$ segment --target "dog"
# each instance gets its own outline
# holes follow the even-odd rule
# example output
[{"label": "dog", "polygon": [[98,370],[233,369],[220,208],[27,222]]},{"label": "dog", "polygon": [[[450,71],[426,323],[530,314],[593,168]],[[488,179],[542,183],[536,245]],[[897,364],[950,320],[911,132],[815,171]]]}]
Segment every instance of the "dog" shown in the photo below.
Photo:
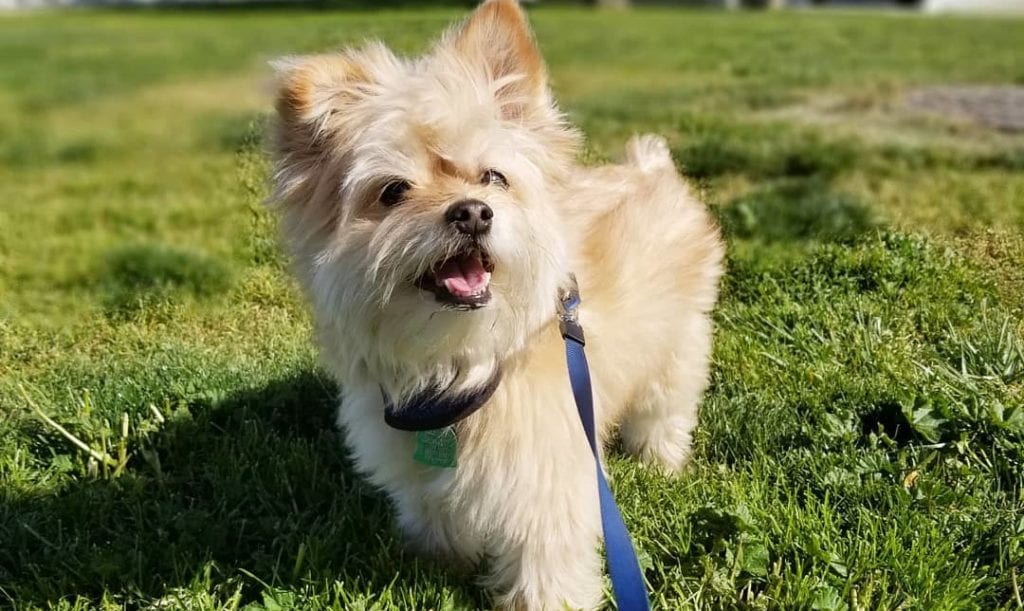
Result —
[{"label": "dog", "polygon": [[[294,270],[311,304],[323,366],[340,383],[339,423],[357,470],[385,492],[395,507],[399,528],[415,550],[460,567],[486,566],[482,579],[498,607],[512,609],[594,608],[602,603],[601,529],[594,461],[573,402],[558,325],[559,295],[576,275],[582,297],[579,319],[586,330],[599,433],[605,442],[618,430],[625,449],[670,474],[685,465],[709,368],[713,309],[722,268],[723,244],[716,224],[676,169],[664,139],[649,135],[631,139],[622,164],[584,168],[577,160],[581,137],[553,101],[544,64],[523,11],[514,0],[487,0],[464,22],[452,28],[421,58],[401,58],[379,42],[333,54],[286,58],[277,62],[276,114],[273,130],[273,199]],[[443,465],[422,461],[424,451],[441,451]]]}]

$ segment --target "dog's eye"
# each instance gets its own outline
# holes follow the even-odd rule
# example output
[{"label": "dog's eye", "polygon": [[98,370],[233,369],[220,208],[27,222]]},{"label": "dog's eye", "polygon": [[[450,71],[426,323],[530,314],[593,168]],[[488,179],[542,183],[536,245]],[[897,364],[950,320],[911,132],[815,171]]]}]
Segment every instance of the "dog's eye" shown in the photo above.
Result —
[{"label": "dog's eye", "polygon": [[501,173],[493,169],[488,169],[483,174],[481,180],[483,184],[494,186],[498,186],[502,188],[506,188],[509,186],[506,177]]},{"label": "dog's eye", "polygon": [[393,206],[401,202],[405,194],[411,187],[409,181],[399,180],[395,180],[388,183],[383,189],[379,197],[379,201],[386,206]]}]

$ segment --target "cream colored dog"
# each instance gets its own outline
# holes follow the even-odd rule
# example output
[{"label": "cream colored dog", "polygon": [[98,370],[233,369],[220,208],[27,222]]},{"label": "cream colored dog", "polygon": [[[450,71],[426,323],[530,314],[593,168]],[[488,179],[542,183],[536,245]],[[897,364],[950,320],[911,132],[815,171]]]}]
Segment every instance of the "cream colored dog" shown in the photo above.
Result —
[{"label": "cream colored dog", "polygon": [[[572,399],[556,314],[559,293],[573,271],[579,279],[599,428],[606,440],[618,425],[627,450],[671,473],[685,465],[706,379],[712,334],[709,312],[715,303],[723,246],[708,213],[677,173],[663,139],[651,135],[632,139],[623,164],[589,169],[575,163],[580,138],[552,101],[543,64],[524,16],[515,0],[489,0],[421,59],[398,58],[380,44],[336,54],[281,60],[275,146],[275,193],[295,270],[311,300],[325,367],[341,384],[339,419],[357,468],[393,499],[401,529],[417,549],[465,565],[487,559],[485,581],[501,607],[526,609],[593,608],[601,602],[600,522],[593,461]],[[422,435],[411,430],[439,428],[449,433],[454,469],[416,460]]]}]

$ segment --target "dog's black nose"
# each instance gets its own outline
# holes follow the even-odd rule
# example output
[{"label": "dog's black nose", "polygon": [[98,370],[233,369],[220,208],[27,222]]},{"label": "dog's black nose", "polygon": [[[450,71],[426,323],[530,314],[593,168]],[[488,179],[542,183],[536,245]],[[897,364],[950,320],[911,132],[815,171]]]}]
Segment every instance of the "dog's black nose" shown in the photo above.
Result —
[{"label": "dog's black nose", "polygon": [[454,203],[446,212],[446,220],[460,232],[472,236],[478,236],[486,234],[490,230],[493,211],[486,203],[472,198]]}]

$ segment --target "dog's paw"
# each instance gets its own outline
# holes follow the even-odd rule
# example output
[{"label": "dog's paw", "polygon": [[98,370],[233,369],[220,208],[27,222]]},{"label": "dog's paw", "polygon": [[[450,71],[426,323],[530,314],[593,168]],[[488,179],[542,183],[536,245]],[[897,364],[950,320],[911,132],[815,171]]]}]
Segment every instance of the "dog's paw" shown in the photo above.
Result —
[{"label": "dog's paw", "polygon": [[628,162],[644,172],[648,173],[660,170],[674,168],[673,163],[667,143],[663,137],[653,134],[634,135],[627,144],[626,151]]}]

